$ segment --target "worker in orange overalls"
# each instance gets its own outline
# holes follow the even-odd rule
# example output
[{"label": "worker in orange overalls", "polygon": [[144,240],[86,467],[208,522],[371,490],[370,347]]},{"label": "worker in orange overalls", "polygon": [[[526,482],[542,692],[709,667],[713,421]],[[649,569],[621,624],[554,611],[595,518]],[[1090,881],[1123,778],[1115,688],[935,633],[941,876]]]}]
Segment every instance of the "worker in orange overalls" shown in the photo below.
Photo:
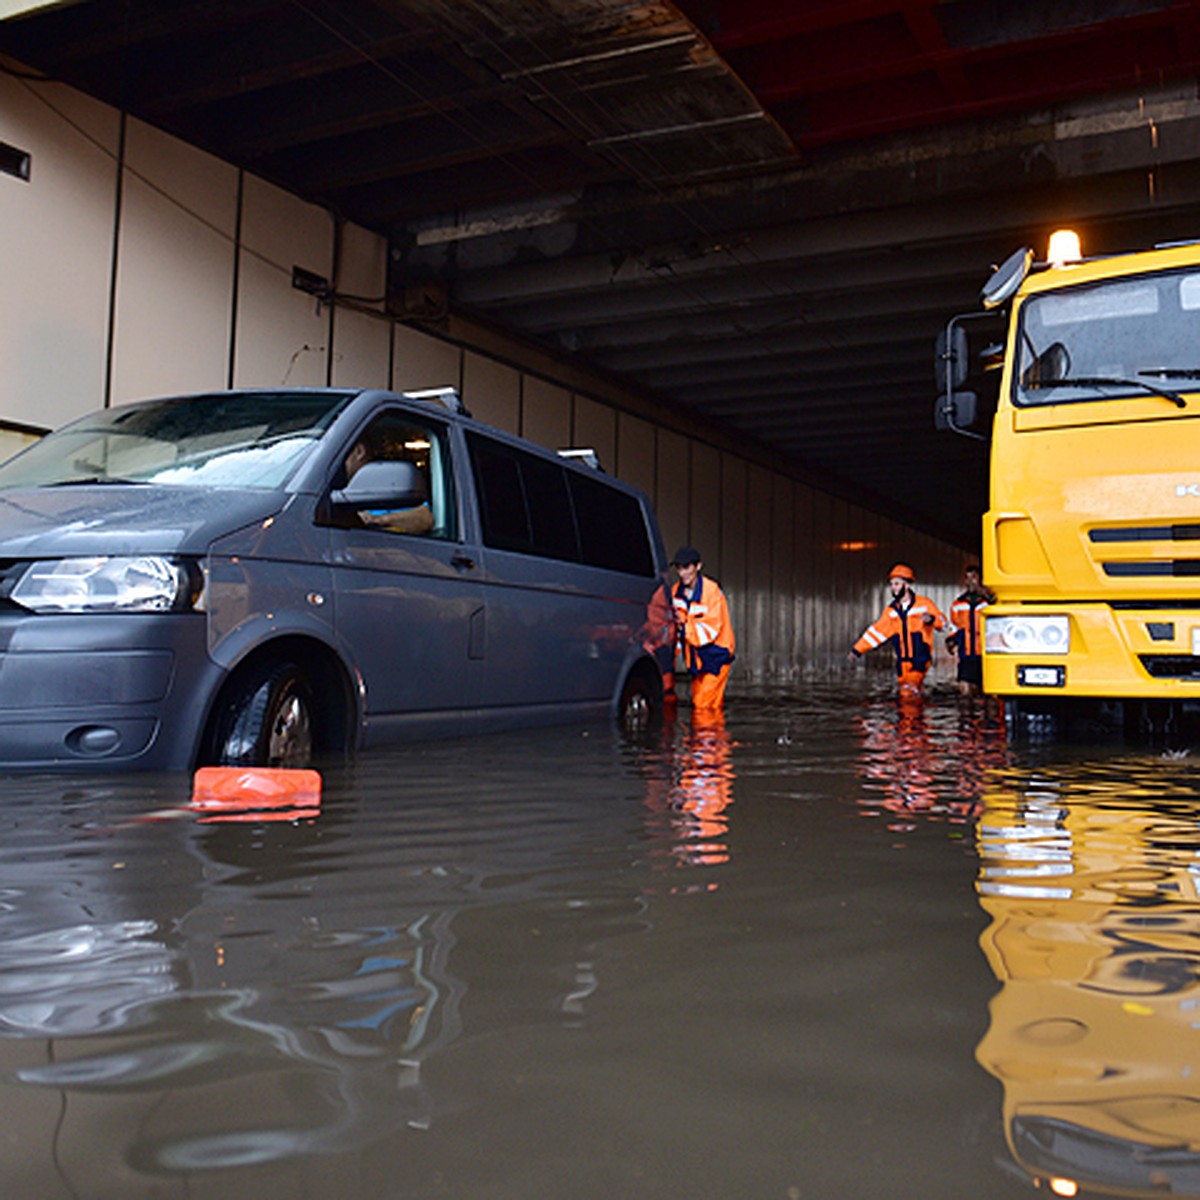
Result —
[{"label": "worker in orange overalls", "polygon": [[643,648],[654,658],[659,667],[663,682],[664,702],[672,706],[676,701],[674,670],[678,636],[671,588],[668,582],[664,582],[657,587],[648,604],[646,619],[641,630]]},{"label": "worker in orange overalls", "polygon": [[947,639],[948,648],[957,658],[957,681],[960,695],[973,696],[982,689],[982,609],[995,599],[994,594],[982,585],[980,567],[974,563],[964,567],[963,580],[966,589],[951,604],[950,619],[956,630]]},{"label": "worker in orange overalls", "polygon": [[684,546],[677,551],[672,561],[679,578],[673,597],[679,648],[692,679],[691,693],[693,708],[700,710],[718,710],[722,708],[725,691],[735,653],[735,637],[724,594],[715,581],[702,575],[702,559],[694,547]]},{"label": "worker in orange overalls", "polygon": [[886,643],[893,645],[896,656],[899,691],[901,698],[920,696],[925,675],[932,661],[932,630],[946,628],[949,622],[932,600],[916,593],[913,587],[915,574],[910,566],[898,562],[889,573],[890,601],[879,618],[863,632],[849,653],[849,661],[854,662],[863,654]]}]

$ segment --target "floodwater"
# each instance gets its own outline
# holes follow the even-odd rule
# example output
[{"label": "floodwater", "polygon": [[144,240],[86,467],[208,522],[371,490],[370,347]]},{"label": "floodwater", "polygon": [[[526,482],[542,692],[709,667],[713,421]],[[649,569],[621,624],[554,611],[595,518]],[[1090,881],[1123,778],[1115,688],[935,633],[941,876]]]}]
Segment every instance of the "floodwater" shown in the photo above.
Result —
[{"label": "floodwater", "polygon": [[0,815],[0,1194],[7,1200],[161,1200],[436,1197],[488,1200],[979,1198],[1028,1196],[1039,1178],[1057,1194],[1200,1195],[1200,754],[1009,743],[994,715],[944,694],[902,711],[890,697],[808,689],[801,694],[731,699],[724,723],[694,724],[687,708],[648,746],[628,746],[606,728],[568,728],[407,747],[327,773],[320,801],[276,813],[192,809],[187,778],[6,779]]}]

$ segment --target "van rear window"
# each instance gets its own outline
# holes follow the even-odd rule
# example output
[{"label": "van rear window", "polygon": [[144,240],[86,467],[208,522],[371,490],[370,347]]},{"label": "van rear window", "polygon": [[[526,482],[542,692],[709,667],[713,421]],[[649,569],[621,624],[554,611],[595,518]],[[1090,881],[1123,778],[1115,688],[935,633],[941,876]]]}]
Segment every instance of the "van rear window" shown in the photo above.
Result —
[{"label": "van rear window", "polygon": [[557,463],[473,432],[468,437],[476,489],[479,494],[484,543],[491,547],[645,576],[654,575],[654,560],[642,507],[636,498],[598,479]]}]

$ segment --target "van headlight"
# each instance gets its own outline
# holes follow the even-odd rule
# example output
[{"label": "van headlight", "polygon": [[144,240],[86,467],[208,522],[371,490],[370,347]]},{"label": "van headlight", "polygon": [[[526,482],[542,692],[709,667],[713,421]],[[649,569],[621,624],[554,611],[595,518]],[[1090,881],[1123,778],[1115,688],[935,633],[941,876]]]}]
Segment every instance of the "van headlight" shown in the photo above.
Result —
[{"label": "van headlight", "polygon": [[200,569],[186,561],[157,555],[86,557],[32,562],[9,593],[9,599],[27,609],[38,613],[133,612],[189,611],[198,608]]},{"label": "van headlight", "polygon": [[993,654],[1067,654],[1070,648],[1070,624],[1066,615],[985,616],[985,652]]}]

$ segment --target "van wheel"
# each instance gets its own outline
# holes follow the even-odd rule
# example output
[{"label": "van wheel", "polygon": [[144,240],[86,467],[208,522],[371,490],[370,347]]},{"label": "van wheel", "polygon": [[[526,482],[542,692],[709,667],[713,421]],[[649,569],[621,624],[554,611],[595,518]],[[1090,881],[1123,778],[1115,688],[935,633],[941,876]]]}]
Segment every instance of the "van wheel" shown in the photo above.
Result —
[{"label": "van wheel", "polygon": [[623,688],[618,708],[618,718],[621,729],[626,735],[636,735],[644,733],[653,728],[662,717],[662,695],[661,684],[656,689],[644,674],[634,672],[627,680]]},{"label": "van wheel", "polygon": [[248,677],[232,697],[219,724],[214,744],[215,757],[219,765],[303,768],[312,765],[316,716],[313,693],[305,675],[294,662],[281,662]]}]

